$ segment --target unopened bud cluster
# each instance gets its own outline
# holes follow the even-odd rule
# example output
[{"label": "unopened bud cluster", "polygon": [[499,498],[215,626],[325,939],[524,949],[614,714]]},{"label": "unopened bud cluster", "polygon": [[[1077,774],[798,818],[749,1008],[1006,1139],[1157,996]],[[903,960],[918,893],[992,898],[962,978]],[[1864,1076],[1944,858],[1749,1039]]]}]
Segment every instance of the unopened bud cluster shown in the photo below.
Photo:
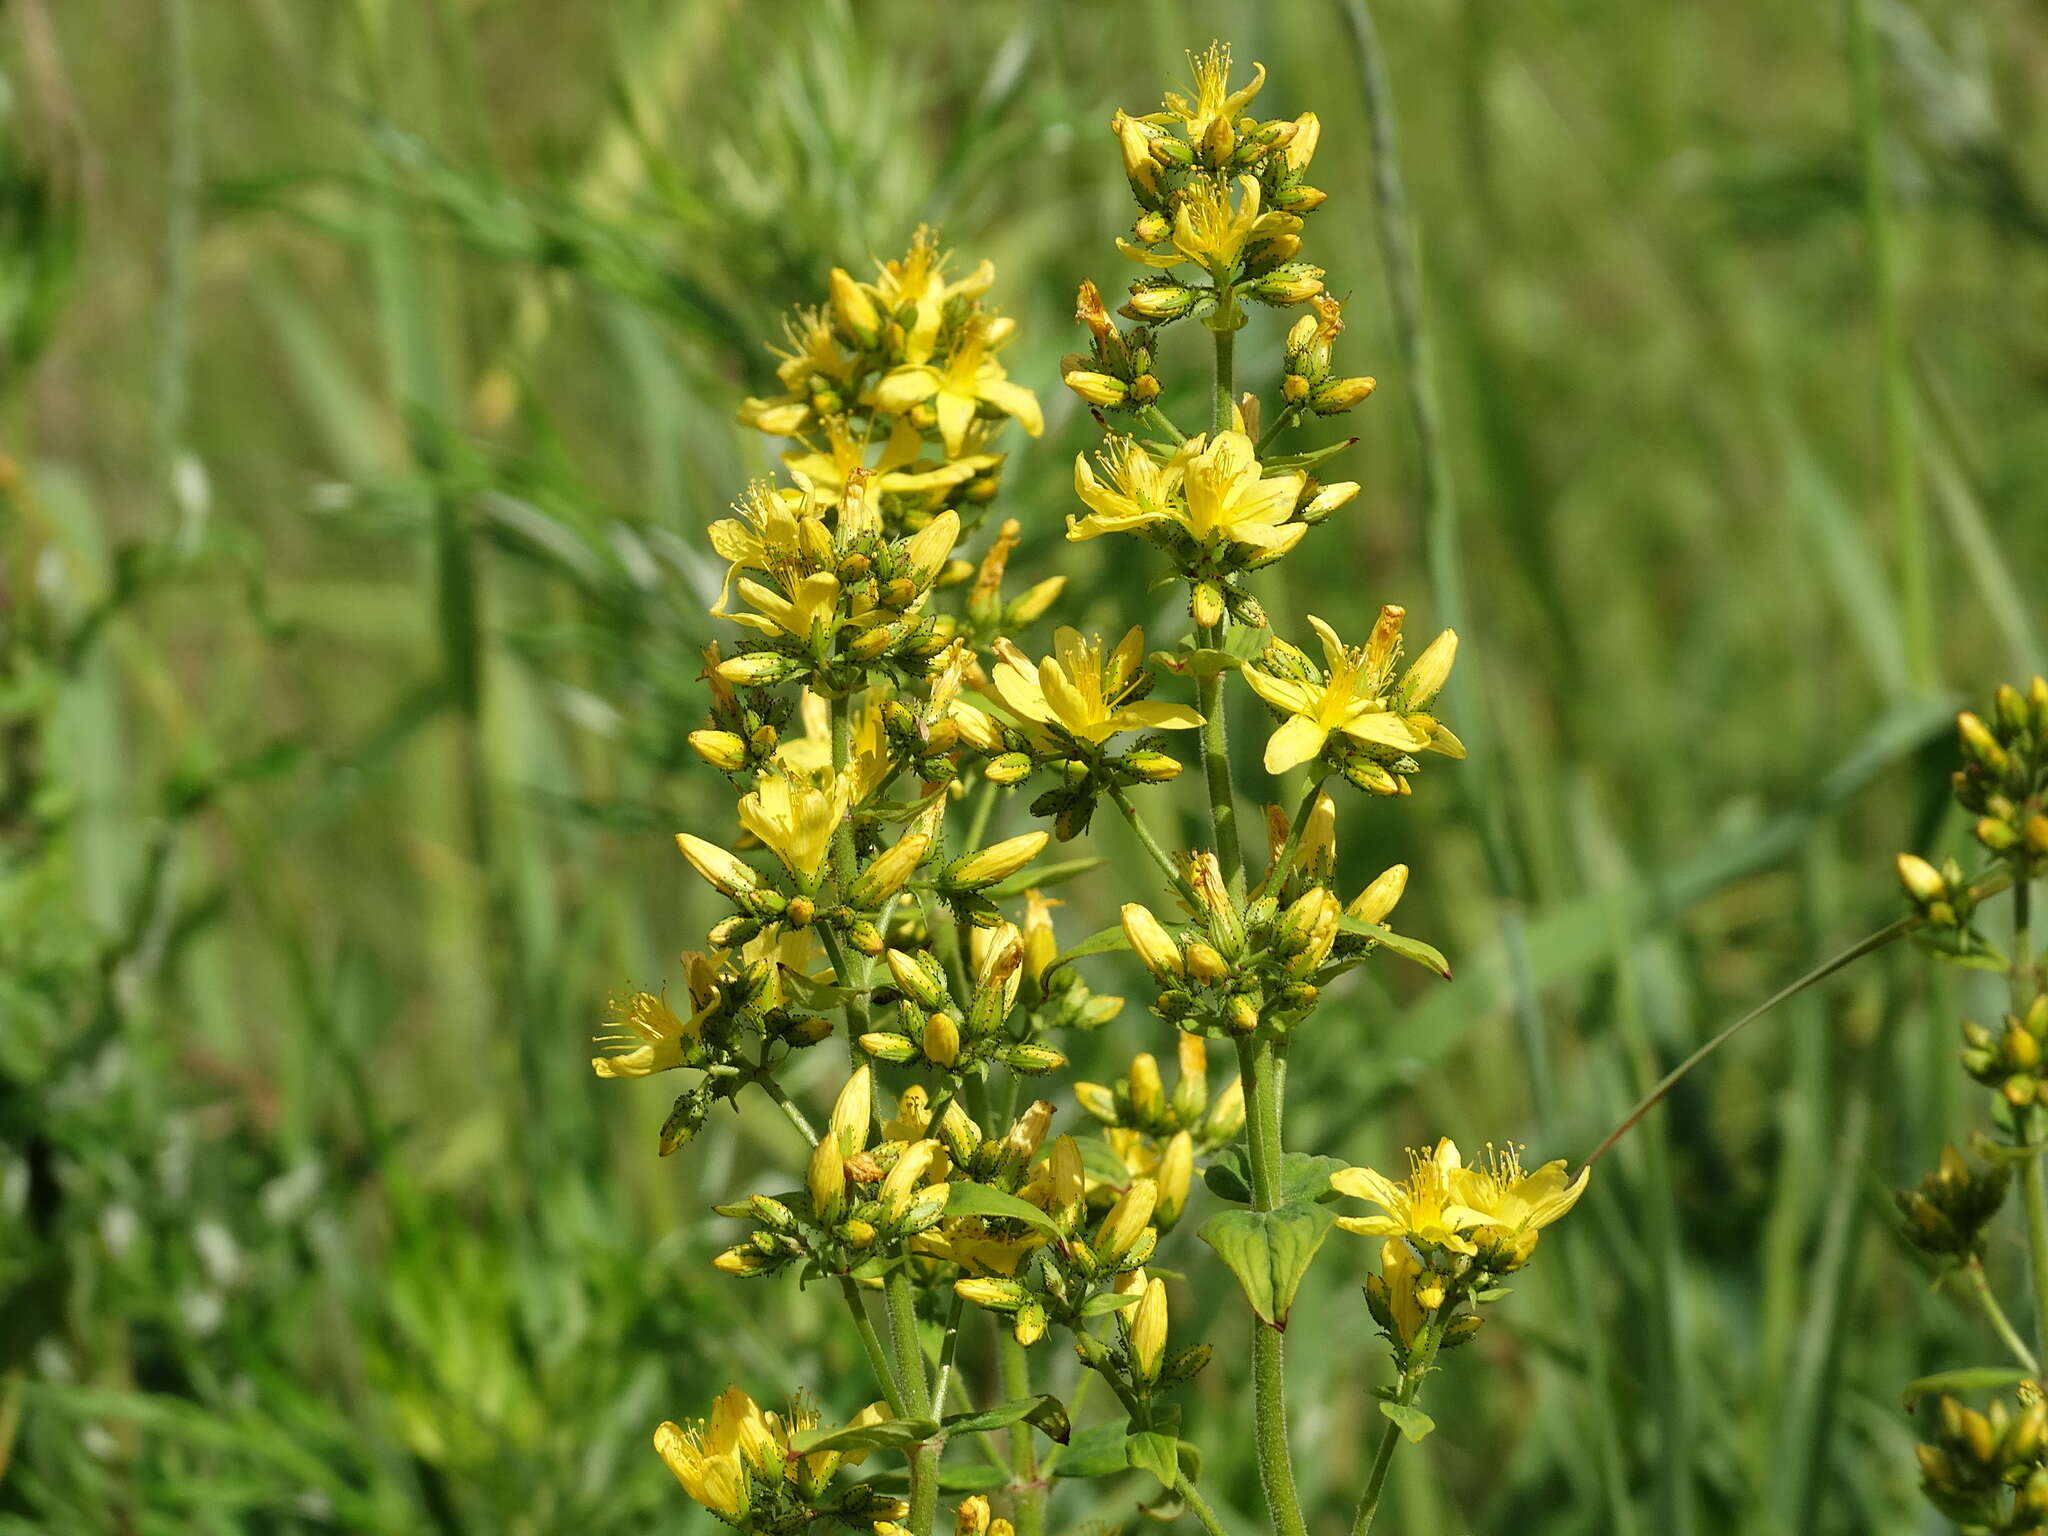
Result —
[{"label": "unopened bud cluster", "polygon": [[2048,1526],[2048,1465],[2044,1465],[2044,1452],[2048,1452],[2048,1403],[2043,1402],[2038,1388],[2024,1389],[2015,1404],[1996,1400],[1982,1413],[1945,1394],[1935,1399],[1927,1415],[1932,1421],[1930,1439],[1916,1446],[1924,1493],[1937,1509],[1968,1530],[1996,1536],[2035,1536]]}]

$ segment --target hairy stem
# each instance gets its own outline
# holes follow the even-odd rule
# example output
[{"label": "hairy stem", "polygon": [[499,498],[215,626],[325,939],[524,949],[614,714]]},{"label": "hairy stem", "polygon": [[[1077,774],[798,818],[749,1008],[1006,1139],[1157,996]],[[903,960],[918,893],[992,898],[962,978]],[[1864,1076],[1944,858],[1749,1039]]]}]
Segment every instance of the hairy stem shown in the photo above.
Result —
[{"label": "hairy stem", "polygon": [[1143,849],[1172,886],[1184,895],[1192,896],[1185,879],[1175,865],[1171,857],[1161,844],[1130,801],[1126,790],[1120,786],[1112,786],[1109,796],[1125,818]]},{"label": "hairy stem", "polygon": [[[907,1270],[899,1265],[886,1279],[885,1290],[891,1330],[891,1342],[903,1388],[904,1406],[909,1417],[930,1418],[932,1411],[931,1390],[917,1324],[913,1286]],[[937,1506],[939,1446],[934,1442],[923,1442],[909,1450],[909,1514],[907,1523],[914,1536],[930,1536]]]},{"label": "hairy stem", "polygon": [[[1020,1422],[1009,1427],[1009,1468],[1015,1492],[1012,1514],[1017,1536],[1044,1536],[1045,1489],[1041,1481],[1031,1425]],[[1032,1395],[1031,1366],[1026,1349],[1016,1341],[1009,1328],[997,1325],[1003,1390],[1006,1399],[1013,1401]]]},{"label": "hairy stem", "polygon": [[1212,1536],[1226,1536],[1224,1529],[1212,1508],[1193,1483],[1183,1477],[1179,1486],[1179,1490],[1190,1512],[1194,1514],[1202,1528]]},{"label": "hairy stem", "polygon": [[881,1386],[885,1400],[892,1416],[900,1419],[908,1416],[901,1389],[878,1334],[869,1316],[859,1286],[851,1277],[840,1276],[841,1292],[873,1372]]},{"label": "hairy stem", "polygon": [[[1364,1536],[1370,1529],[1382,1496],[1395,1452],[1402,1438],[1401,1428],[1390,1419],[1382,1431],[1369,1478],[1354,1521],[1352,1536]],[[1441,1328],[1430,1322],[1419,1331],[1395,1400],[1400,1406],[1412,1406],[1433,1363],[1441,1337]]]}]

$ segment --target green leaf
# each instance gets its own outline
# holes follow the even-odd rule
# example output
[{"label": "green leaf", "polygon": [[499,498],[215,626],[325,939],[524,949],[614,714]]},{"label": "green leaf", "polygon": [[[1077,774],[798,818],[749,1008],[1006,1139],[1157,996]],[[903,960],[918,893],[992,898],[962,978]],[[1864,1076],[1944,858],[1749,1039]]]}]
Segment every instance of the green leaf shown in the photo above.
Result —
[{"label": "green leaf", "polygon": [[990,1432],[1020,1422],[1030,1423],[1058,1443],[1067,1444],[1071,1436],[1071,1424],[1063,1404],[1052,1394],[1041,1394],[1028,1398],[1018,1399],[984,1410],[950,1415],[942,1422],[948,1436]]},{"label": "green leaf", "polygon": [[1151,660],[1156,664],[1176,674],[1204,679],[1217,676],[1224,672],[1241,668],[1245,659],[1222,649],[1200,647],[1182,651],[1159,651],[1152,654]]},{"label": "green leaf", "polygon": [[1396,933],[1385,926],[1346,916],[1340,919],[1340,927],[1345,932],[1374,939],[1378,945],[1399,956],[1430,970],[1446,981],[1452,977],[1451,967],[1441,952],[1425,942]]},{"label": "green leaf", "polygon": [[[1278,1202],[1282,1207],[1308,1201],[1325,1202],[1337,1197],[1329,1182],[1330,1175],[1348,1166],[1341,1159],[1298,1152],[1284,1153]],[[1204,1183],[1211,1193],[1234,1204],[1249,1205],[1252,1199],[1248,1152],[1241,1143],[1223,1151],[1204,1172]]]},{"label": "green leaf", "polygon": [[1063,1478],[1098,1478],[1128,1469],[1131,1464],[1124,1429],[1119,1425],[1098,1425],[1090,1426],[1076,1433],[1067,1451],[1050,1453],[1059,1458],[1051,1467],[1052,1475]]},{"label": "green leaf", "polygon": [[949,1186],[946,1214],[951,1217],[973,1217],[1003,1219],[1020,1222],[1057,1240],[1063,1235],[1045,1212],[1016,1197],[985,1186],[955,1179]]},{"label": "green leaf", "polygon": [[1413,1406],[1392,1402],[1381,1402],[1380,1411],[1396,1425],[1409,1443],[1418,1443],[1435,1429],[1434,1422],[1427,1413]]},{"label": "green leaf", "polygon": [[2016,1367],[1986,1366],[1951,1370],[1923,1377],[1912,1382],[1903,1390],[1904,1407],[1910,1411],[1922,1397],[1936,1393],[1949,1394],[1999,1391],[2030,1379],[2030,1373]]},{"label": "green leaf", "polygon": [[1081,1317],[1088,1318],[1104,1315],[1136,1305],[1143,1298],[1137,1293],[1119,1294],[1106,1292],[1089,1299],[1081,1309]]},{"label": "green leaf", "polygon": [[1179,1465],[1177,1443],[1173,1437],[1153,1431],[1142,1431],[1130,1435],[1125,1442],[1129,1465],[1149,1472],[1168,1490],[1176,1488],[1179,1478]]},{"label": "green leaf", "polygon": [[1203,1225],[1198,1235],[1211,1246],[1236,1276],[1257,1316],[1277,1328],[1283,1328],[1301,1279],[1332,1228],[1336,1217],[1325,1205],[1303,1199],[1269,1212],[1240,1209],[1222,1212]]},{"label": "green leaf", "polygon": [[828,1429],[822,1428],[797,1433],[790,1438],[790,1450],[799,1456],[821,1451],[862,1451],[905,1448],[933,1438],[939,1431],[939,1425],[930,1419],[900,1419]]},{"label": "green leaf", "polygon": [[1014,898],[1031,889],[1043,890],[1065,883],[1091,871],[1108,861],[1102,857],[1086,857],[1028,868],[980,891],[984,898],[998,900]]},{"label": "green leaf", "polygon": [[1047,969],[1046,975],[1073,961],[1129,948],[1129,943],[1121,924],[1099,931],[1058,956]]}]

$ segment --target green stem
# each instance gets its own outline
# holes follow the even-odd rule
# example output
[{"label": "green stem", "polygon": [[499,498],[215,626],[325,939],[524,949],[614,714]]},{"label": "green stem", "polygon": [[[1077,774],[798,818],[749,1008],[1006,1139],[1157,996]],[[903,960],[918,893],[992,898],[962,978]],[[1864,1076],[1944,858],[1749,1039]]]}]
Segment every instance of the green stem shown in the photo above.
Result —
[{"label": "green stem", "polygon": [[1147,408],[1147,417],[1178,445],[1186,441],[1186,436],[1165,414],[1157,405]]},{"label": "green stem", "polygon": [[[2044,1173],[2044,1157],[2036,1152],[2022,1162],[2023,1199],[2026,1208],[2030,1269],[2035,1299],[2037,1335],[2048,1350],[2048,1173]],[[2013,883],[2014,927],[2011,982],[2014,1012],[2024,1019],[2032,1002],[2031,893],[2029,881],[2021,871]],[[2022,1144],[2038,1140],[2038,1110],[2031,1108],[2021,1114],[2017,1128]]]},{"label": "green stem", "polygon": [[891,1415],[899,1419],[908,1417],[900,1387],[877,1332],[868,1314],[859,1286],[850,1277],[840,1276],[841,1292],[860,1338],[871,1368],[880,1384]]},{"label": "green stem", "polygon": [[[1361,1499],[1351,1536],[1364,1536],[1370,1529],[1386,1484],[1393,1457],[1402,1437],[1400,1427],[1390,1419],[1383,1429],[1365,1491]],[[1419,1396],[1423,1382],[1432,1366],[1441,1335],[1441,1329],[1432,1322],[1419,1331],[1396,1398],[1401,1406],[1412,1406]]]},{"label": "green stem", "polygon": [[1122,786],[1111,786],[1110,798],[1124,816],[1141,846],[1174,889],[1192,900],[1193,894],[1171,857],[1141,817]]},{"label": "green stem", "polygon": [[1875,313],[1888,482],[1899,562],[1899,607],[1911,680],[1922,688],[1933,685],[1935,664],[1929,561],[1916,457],[1909,368],[1898,269],[1897,218],[1885,149],[1883,90],[1870,0],[1847,0],[1847,36],[1858,140],[1868,258]]},{"label": "green stem", "polygon": [[1212,432],[1220,433],[1229,429],[1235,416],[1234,381],[1235,301],[1226,294],[1217,318],[1225,322],[1226,328],[1213,329],[1215,364],[1212,404]]},{"label": "green stem", "polygon": [[1183,1477],[1178,1487],[1185,1502],[1205,1531],[1209,1532],[1211,1536],[1227,1536],[1216,1514],[1196,1486]]},{"label": "green stem", "polygon": [[[1013,1523],[1018,1536],[1044,1536],[1044,1511],[1046,1492],[1039,1473],[1032,1427],[1020,1422],[1008,1428],[1011,1484],[1017,1490],[1013,1501]],[[1027,1350],[1017,1343],[1010,1329],[997,1323],[1004,1398],[1012,1402],[1032,1395],[1031,1366]]]},{"label": "green stem", "polygon": [[[901,1389],[870,1318],[858,1286],[850,1277],[840,1276],[841,1292],[872,1370],[894,1417],[906,1417]],[[801,1110],[774,1079],[766,1074],[764,1067],[754,1080],[781,1110],[810,1146],[815,1147],[818,1141],[817,1133]]]},{"label": "green stem", "polygon": [[[1277,1329],[1255,1319],[1253,1333],[1254,1427],[1260,1478],[1277,1536],[1307,1536],[1293,1477],[1288,1439],[1284,1368],[1284,1335]],[[1254,1209],[1271,1212],[1279,1204],[1281,1165],[1281,1069],[1275,1045],[1257,1037],[1240,1040],[1238,1048],[1247,1109],[1247,1134]]]},{"label": "green stem", "polygon": [[1309,786],[1301,801],[1290,827],[1288,837],[1276,856],[1271,870],[1262,884],[1267,893],[1278,899],[1280,890],[1292,871],[1308,821],[1323,790],[1325,778],[1319,775]]},{"label": "green stem", "polygon": [[936,1381],[933,1391],[932,1419],[942,1419],[955,1371],[955,1363],[965,1299],[956,1294],[951,1304],[945,1327]]},{"label": "green stem", "polygon": [[1975,1298],[1994,1331],[2020,1364],[2030,1375],[2039,1376],[2041,1372],[2036,1357],[2015,1328],[1990,1287],[1980,1259],[1972,1257],[1965,1266]]},{"label": "green stem", "polygon": [[[1203,717],[1201,737],[1205,781],[1218,860],[1227,885],[1236,893],[1242,890],[1245,863],[1236,817],[1234,786],[1229,758],[1225,714],[1223,674],[1198,678],[1198,708]],[[1228,621],[1197,630],[1202,647],[1220,650]]]},{"label": "green stem", "polygon": [[[893,1350],[903,1389],[903,1401],[907,1416],[922,1419],[932,1416],[931,1390],[916,1318],[914,1292],[907,1269],[900,1264],[886,1279],[885,1290]],[[930,1536],[936,1511],[938,1488],[938,1444],[924,1441],[909,1450],[909,1514],[907,1523],[914,1536]]]}]

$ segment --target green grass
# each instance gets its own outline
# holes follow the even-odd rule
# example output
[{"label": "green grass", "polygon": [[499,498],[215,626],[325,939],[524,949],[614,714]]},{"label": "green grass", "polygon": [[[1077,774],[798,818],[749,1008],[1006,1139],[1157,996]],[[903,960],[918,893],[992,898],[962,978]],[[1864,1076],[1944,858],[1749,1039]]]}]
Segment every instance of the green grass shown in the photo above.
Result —
[{"label": "green grass", "polygon": [[[1341,469],[1367,488],[1271,595],[1278,624],[1403,601],[1418,631],[1462,623],[1457,724],[1480,750],[1398,808],[1356,805],[1342,852],[1347,889],[1399,858],[1416,866],[1403,920],[1452,956],[1455,982],[1374,969],[1296,1047],[1290,1143],[1370,1161],[1439,1130],[1583,1157],[1643,1089],[1726,1020],[1896,913],[1890,853],[1943,845],[1949,697],[2041,665],[2048,395],[2028,320],[2046,289],[2039,18],[2024,7],[1447,1],[1375,8],[1407,209],[1388,229],[1348,6],[789,4],[20,0],[0,12],[0,1248],[0,1532],[705,1530],[645,1442],[735,1378],[764,1398],[809,1385],[840,1411],[866,1400],[863,1362],[827,1300],[746,1288],[709,1270],[741,1171],[794,1157],[785,1126],[750,1111],[667,1163],[653,1157],[663,1086],[594,1083],[584,1038],[613,989],[663,981],[709,917],[666,835],[729,817],[725,786],[687,754],[712,572],[699,531],[768,459],[729,419],[786,307],[928,218],[1001,270],[996,297],[1022,324],[1012,368],[1047,401],[1047,438],[1016,450],[1004,489],[1026,575],[1069,570],[1068,621],[1122,626],[1150,604],[1106,542],[1064,545],[1070,458],[1093,429],[1056,383],[1078,281],[1128,276],[1109,242],[1127,212],[1108,115],[1150,102],[1212,34],[1273,71],[1263,107],[1323,115],[1315,242],[1347,309],[1346,357],[1382,381]],[[1430,1389],[1441,1434],[1397,1463],[1390,1531],[1842,1533],[1922,1529],[1901,1384],[1995,1347],[1890,1236],[1885,1187],[1913,1179],[1977,1112],[1951,1046],[1974,989],[1897,955],[1848,970],[1740,1035],[1603,1164],[1592,1196],[1477,1345]],[[1332,1244],[1292,1322],[1297,1458],[1312,1529],[1342,1520],[1376,1421],[1359,1383],[1379,1366],[1349,1249]],[[1221,1361],[1187,1396],[1225,1523],[1255,1507],[1236,1309],[1211,1319]],[[1134,1519],[1135,1479],[1060,1506],[1055,1529]],[[1098,1078],[1152,1036],[1134,1008],[1083,1064]],[[1063,922],[1092,932],[1124,893],[1083,881]],[[1168,390],[1199,402],[1205,365],[1192,344],[1167,353]],[[2012,1297],[2020,1240],[2002,1229],[1989,1262]],[[967,1382],[984,1392],[996,1362],[977,1336]]]}]

